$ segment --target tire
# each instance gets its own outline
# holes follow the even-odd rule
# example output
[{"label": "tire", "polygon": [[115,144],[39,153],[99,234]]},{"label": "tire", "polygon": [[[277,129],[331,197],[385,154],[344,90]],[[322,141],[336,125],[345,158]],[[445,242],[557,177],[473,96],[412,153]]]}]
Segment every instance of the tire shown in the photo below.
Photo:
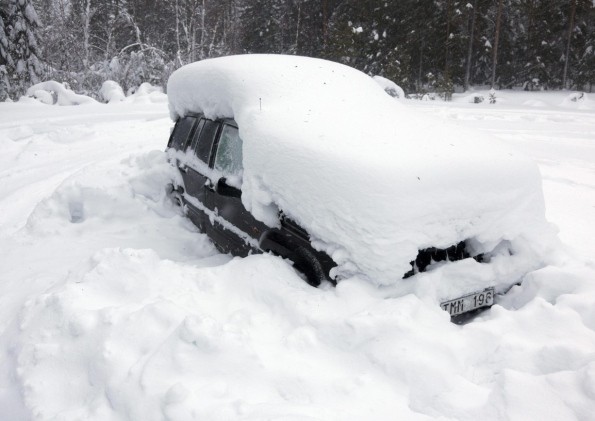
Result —
[{"label": "tire", "polygon": [[260,238],[260,249],[266,252],[270,252],[276,255],[289,260],[293,262],[293,267],[299,272],[304,275],[308,284],[314,287],[318,287],[322,281],[327,280],[331,282],[322,264],[311,248],[305,245],[300,245],[290,240],[285,236],[280,234],[278,230],[269,230]]},{"label": "tire", "polygon": [[290,259],[294,262],[294,268],[305,275],[308,284],[314,287],[318,287],[322,281],[327,279],[327,276],[320,262],[312,252],[305,247],[299,245],[293,252]]}]

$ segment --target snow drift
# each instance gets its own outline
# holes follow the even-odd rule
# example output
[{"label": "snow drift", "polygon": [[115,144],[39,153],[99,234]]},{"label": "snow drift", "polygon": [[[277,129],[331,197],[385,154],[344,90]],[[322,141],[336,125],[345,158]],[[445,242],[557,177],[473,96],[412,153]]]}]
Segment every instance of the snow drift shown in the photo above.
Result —
[{"label": "snow drift", "polygon": [[[417,114],[389,96],[373,79],[350,67],[322,60],[292,56],[250,55],[206,60],[185,66],[174,73],[168,83],[170,113],[173,120],[190,112],[202,112],[209,118],[231,117],[237,121],[244,146],[243,204],[259,219],[271,225],[277,224],[277,209],[281,209],[308,230],[316,247],[325,251],[338,263],[337,274],[343,277],[359,274],[379,284],[391,284],[408,271],[419,250],[429,247],[444,248],[468,239],[477,252],[492,251],[498,244],[502,259],[495,258],[490,266],[468,260],[445,266],[431,274],[422,274],[424,287],[443,298],[496,283],[502,291],[528,270],[542,265],[543,246],[548,244],[551,230],[545,219],[540,175],[535,163],[509,150],[494,139]],[[449,272],[457,281],[440,286],[444,272]]]}]

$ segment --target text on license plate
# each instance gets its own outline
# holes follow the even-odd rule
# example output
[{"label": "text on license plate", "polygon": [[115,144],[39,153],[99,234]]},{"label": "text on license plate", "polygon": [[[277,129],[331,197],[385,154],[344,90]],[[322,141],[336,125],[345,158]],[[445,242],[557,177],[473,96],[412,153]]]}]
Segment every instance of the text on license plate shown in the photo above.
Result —
[{"label": "text on license plate", "polygon": [[485,289],[485,290],[452,300],[441,303],[441,308],[446,311],[452,316],[454,316],[468,312],[476,309],[493,305],[494,301],[494,288],[490,287]]}]

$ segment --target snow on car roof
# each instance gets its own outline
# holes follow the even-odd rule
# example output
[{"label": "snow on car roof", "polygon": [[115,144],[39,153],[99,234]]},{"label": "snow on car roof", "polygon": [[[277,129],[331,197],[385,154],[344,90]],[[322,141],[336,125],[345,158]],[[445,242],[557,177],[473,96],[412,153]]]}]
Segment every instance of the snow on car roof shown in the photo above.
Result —
[{"label": "snow on car roof", "polygon": [[[391,284],[408,271],[420,248],[446,247],[471,238],[479,249],[487,249],[504,240],[510,241],[513,249],[531,249],[545,226],[541,179],[535,164],[508,150],[497,141],[450,124],[438,116],[432,119],[418,114],[389,96],[372,78],[348,66],[319,59],[274,55],[241,55],[205,60],[182,67],[173,74],[168,83],[170,114],[174,120],[191,112],[202,112],[209,118],[233,118],[237,121],[244,146],[243,204],[259,219],[271,225],[277,224],[277,210],[281,209],[309,231],[316,247],[325,251],[338,263],[337,273],[343,276],[362,275],[378,284]],[[466,289],[474,280],[460,279]],[[447,297],[453,291],[442,291]]]}]

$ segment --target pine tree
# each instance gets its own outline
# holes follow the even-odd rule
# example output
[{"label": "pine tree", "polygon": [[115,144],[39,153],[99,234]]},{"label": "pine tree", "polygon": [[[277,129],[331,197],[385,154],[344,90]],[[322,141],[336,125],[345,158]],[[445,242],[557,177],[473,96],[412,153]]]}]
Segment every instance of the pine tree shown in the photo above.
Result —
[{"label": "pine tree", "polygon": [[[561,88],[566,80],[566,88],[590,90],[595,79],[595,8],[592,0],[0,0],[0,98],[9,91],[21,90],[34,81],[37,57],[43,51],[43,61],[56,80],[67,81],[77,91],[92,95],[106,78],[114,79],[124,86],[133,87],[142,81],[162,83],[174,68],[192,61],[229,54],[261,52],[305,55],[340,61],[370,74],[378,74],[393,80],[408,90],[450,92],[452,85],[459,86],[490,84],[495,67],[495,85],[505,88],[523,86],[529,89]],[[43,12],[42,27],[37,28],[37,19],[27,15],[27,7],[32,2]],[[39,35],[40,48],[36,47],[35,32]],[[502,11],[497,32],[498,11]]]},{"label": "pine tree", "polygon": [[7,73],[10,83],[9,93],[11,97],[16,98],[24,93],[29,86],[38,82],[42,73],[42,67],[38,58],[39,54],[39,50],[36,31],[39,26],[39,20],[32,3],[31,0],[8,0],[8,4],[6,10],[6,21],[3,15],[4,27],[4,31],[8,36],[6,37],[7,51],[10,58],[7,62],[6,67]]},{"label": "pine tree", "polygon": [[571,89],[572,88],[581,90],[586,89],[587,85],[591,86],[595,79],[595,9],[590,0],[571,0],[568,9],[568,31],[566,35],[566,50],[564,56],[563,87]]},{"label": "pine tree", "polygon": [[478,0],[473,0],[473,4],[467,2],[466,7],[468,16],[468,20],[467,47],[467,54],[465,60],[465,73],[463,83],[463,88],[465,91],[469,89],[471,78],[471,72],[473,61],[473,57],[475,38],[475,27],[477,12]]},{"label": "pine tree", "polygon": [[380,75],[395,81],[399,84],[410,84],[410,50],[406,41],[408,36],[406,25],[401,25],[402,21],[407,14],[403,9],[402,3],[390,2],[379,0],[348,0],[339,7],[330,27],[329,46],[326,53],[327,57],[351,66],[371,75]]},{"label": "pine tree", "polygon": [[252,0],[246,2],[241,15],[241,19],[243,26],[241,41],[241,45],[243,52],[250,53],[283,53],[289,50],[288,43],[286,39],[290,34],[284,21],[286,8],[285,8],[282,0]]},{"label": "pine tree", "polygon": [[7,21],[8,17],[3,7],[0,10],[0,101],[4,101],[8,98],[10,87],[10,83],[8,77],[8,68],[13,66],[12,58],[9,54],[8,48],[9,46],[8,34],[7,34],[4,22]]}]

